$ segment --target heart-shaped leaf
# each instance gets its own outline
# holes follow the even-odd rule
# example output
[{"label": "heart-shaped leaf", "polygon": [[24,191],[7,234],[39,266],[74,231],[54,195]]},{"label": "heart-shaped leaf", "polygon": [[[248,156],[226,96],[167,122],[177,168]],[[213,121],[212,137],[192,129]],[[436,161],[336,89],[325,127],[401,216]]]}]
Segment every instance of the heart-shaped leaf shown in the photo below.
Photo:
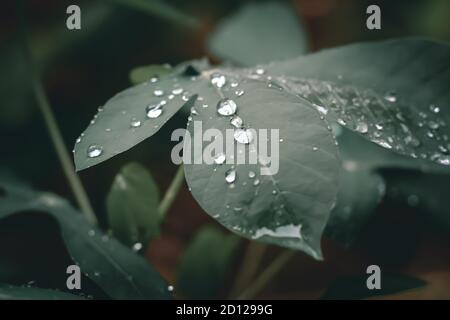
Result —
[{"label": "heart-shaped leaf", "polygon": [[59,223],[63,239],[72,258],[80,267],[81,271],[107,293],[111,298],[118,299],[167,299],[171,297],[167,285],[157,272],[141,257],[122,245],[115,239],[104,234],[100,229],[91,226],[87,220],[80,213],[74,209],[63,199],[53,194],[34,191],[26,187],[12,183],[1,183],[0,185],[7,193],[0,198],[0,220],[13,214],[25,211],[37,211],[47,213],[53,217]]},{"label": "heart-shaped leaf", "polygon": [[159,226],[162,218],[158,210],[159,202],[159,194],[157,186],[149,172],[142,166],[136,163],[130,163],[123,167],[116,176],[107,197],[106,202],[109,224],[114,236],[123,243],[130,246],[136,245],[135,249],[139,249],[142,243],[147,243],[151,237],[159,235]]}]

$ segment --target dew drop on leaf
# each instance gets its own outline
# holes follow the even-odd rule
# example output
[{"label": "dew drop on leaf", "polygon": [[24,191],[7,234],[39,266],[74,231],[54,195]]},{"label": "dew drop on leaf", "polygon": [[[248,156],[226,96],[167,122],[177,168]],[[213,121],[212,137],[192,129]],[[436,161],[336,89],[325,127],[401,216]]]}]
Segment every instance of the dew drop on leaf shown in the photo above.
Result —
[{"label": "dew drop on leaf", "polygon": [[254,178],[256,175],[254,171],[249,171],[249,178]]},{"label": "dew drop on leaf", "polygon": [[217,111],[220,115],[224,116],[228,116],[232,115],[236,113],[237,107],[236,103],[232,100],[228,98],[224,98],[219,101],[217,105]]},{"label": "dew drop on leaf", "polygon": [[211,84],[218,88],[222,88],[226,83],[226,77],[223,75],[219,73],[213,73],[211,77]]},{"label": "dew drop on leaf", "polygon": [[236,179],[236,171],[233,169],[228,170],[225,174],[225,181],[230,184],[234,182]]},{"label": "dew drop on leaf", "polygon": [[100,156],[103,152],[103,151],[102,147],[95,145],[90,145],[87,150],[87,154],[89,158],[95,158]]},{"label": "dew drop on leaf", "polygon": [[147,117],[152,119],[154,118],[158,118],[163,112],[161,105],[157,104],[158,105],[148,105],[146,108],[146,115]]},{"label": "dew drop on leaf", "polygon": [[231,125],[235,127],[236,128],[241,128],[243,124],[243,120],[238,116],[233,116],[231,120],[230,121]]},{"label": "dew drop on leaf", "polygon": [[155,95],[153,96],[160,97],[164,95],[164,91],[160,89],[155,89],[157,90],[154,90],[153,94]]},{"label": "dew drop on leaf", "polygon": [[137,128],[141,126],[141,121],[138,120],[134,118],[132,119],[130,124],[132,128]]},{"label": "dew drop on leaf", "polygon": [[217,154],[214,158],[214,162],[219,165],[223,164],[225,162],[226,158],[226,156],[222,153]]},{"label": "dew drop on leaf", "polygon": [[253,140],[253,133],[248,129],[243,128],[241,129],[236,129],[234,132],[234,139],[239,143],[244,144],[248,144],[252,142]]}]

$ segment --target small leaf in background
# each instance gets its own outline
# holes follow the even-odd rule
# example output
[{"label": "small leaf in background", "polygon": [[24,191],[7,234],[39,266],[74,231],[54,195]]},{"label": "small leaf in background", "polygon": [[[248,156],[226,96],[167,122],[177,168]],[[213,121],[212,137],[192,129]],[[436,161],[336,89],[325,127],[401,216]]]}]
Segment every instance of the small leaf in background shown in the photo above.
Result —
[{"label": "small leaf in background", "polygon": [[129,77],[132,84],[137,84],[148,81],[151,81],[152,78],[158,78],[164,75],[170,74],[173,71],[170,65],[150,65],[148,66],[143,66],[137,67],[131,70]]},{"label": "small leaf in background", "polygon": [[24,211],[36,211],[48,214],[57,221],[61,229],[61,234],[68,251],[74,262],[79,265],[83,274],[94,282],[110,297],[114,299],[169,299],[171,295],[166,283],[144,258],[139,256],[121,244],[115,239],[105,234],[98,228],[91,225],[81,213],[71,207],[67,201],[51,193],[38,192],[16,183],[0,183],[0,187],[7,193],[0,198],[0,220]]},{"label": "small leaf in background", "polygon": [[381,276],[381,289],[375,289],[369,290],[367,287],[367,278],[371,275],[362,275],[345,277],[337,279],[326,291],[321,299],[326,300],[353,300],[364,299],[377,296],[399,293],[405,291],[420,288],[426,285],[424,281],[410,276],[402,275],[398,275],[382,273]]},{"label": "small leaf in background", "polygon": [[[158,189],[150,173],[142,165],[135,163],[131,163],[124,166],[116,176],[107,197],[106,201],[109,226],[112,230],[113,235],[123,243],[130,246],[142,244],[146,244],[150,238],[159,235],[159,226],[162,218],[158,210],[159,202],[159,194]],[[134,249],[138,250],[138,246]]]},{"label": "small leaf in background", "polygon": [[306,36],[301,25],[300,17],[296,15],[294,9],[287,4],[278,2],[260,3],[252,2],[246,4],[235,14],[230,16],[221,21],[214,32],[210,35],[209,42],[209,50],[216,56],[224,60],[228,60],[242,66],[251,66],[268,63],[277,60],[283,60],[305,54],[308,50],[308,46]]},{"label": "small leaf in background", "polygon": [[83,299],[79,296],[55,290],[35,288],[29,287],[22,287],[0,284],[0,300],[79,300]]},{"label": "small leaf in background", "polygon": [[179,267],[177,278],[177,291],[187,298],[194,299],[210,299],[216,297],[220,288],[223,288],[225,281],[225,276],[229,268],[238,243],[238,238],[231,234],[226,234],[214,227],[207,226],[201,229],[189,245],[184,254]]},{"label": "small leaf in background", "polygon": [[344,169],[341,174],[340,179],[340,185],[338,193],[336,205],[333,209],[325,231],[326,235],[346,246],[350,246],[357,237],[373,213],[383,197],[385,192],[385,185],[383,180],[378,174],[363,170],[358,170],[352,167],[353,163],[350,161],[343,161]]}]

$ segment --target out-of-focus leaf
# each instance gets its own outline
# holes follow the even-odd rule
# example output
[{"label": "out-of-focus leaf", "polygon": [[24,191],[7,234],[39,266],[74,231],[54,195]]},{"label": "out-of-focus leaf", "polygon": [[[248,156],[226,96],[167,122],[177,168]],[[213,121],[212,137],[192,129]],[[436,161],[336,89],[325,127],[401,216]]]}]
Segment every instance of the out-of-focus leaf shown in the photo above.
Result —
[{"label": "out-of-focus leaf", "polygon": [[113,3],[136,10],[143,13],[162,18],[177,24],[190,27],[194,27],[198,25],[198,20],[180,11],[176,8],[165,1],[161,0],[103,0],[105,1]]},{"label": "out-of-focus leaf", "polygon": [[110,228],[112,229],[113,235],[123,243],[130,246],[138,242],[147,243],[150,238],[159,234],[159,227],[161,219],[158,208],[159,202],[159,194],[157,186],[149,172],[142,166],[136,163],[130,163],[122,168],[115,178],[107,197],[106,202]]},{"label": "out-of-focus leaf", "polygon": [[180,293],[189,298],[194,299],[209,299],[214,298],[217,294],[219,289],[223,287],[225,283],[225,276],[233,257],[239,239],[233,235],[227,235],[215,228],[207,226],[200,230],[199,232],[189,245],[184,254],[178,271],[177,282],[177,287]]},{"label": "out-of-focus leaf", "polygon": [[364,275],[344,277],[336,280],[327,290],[321,299],[326,300],[353,300],[364,299],[372,297],[398,293],[404,291],[420,288],[426,285],[424,281],[410,276],[402,275],[396,275],[383,273],[381,276],[381,289],[377,289],[369,290],[367,287],[367,278],[371,275]]},{"label": "out-of-focus leaf", "polygon": [[78,296],[63,292],[54,290],[45,289],[29,287],[24,287],[12,286],[4,284],[0,284],[0,300],[81,300],[82,298]]},{"label": "out-of-focus leaf", "polygon": [[0,220],[16,213],[27,211],[37,211],[47,213],[59,223],[63,239],[72,258],[80,267],[82,272],[99,286],[110,297],[116,299],[167,299],[171,296],[166,283],[160,276],[148,263],[145,259],[137,255],[113,238],[106,235],[99,229],[90,225],[83,215],[74,209],[63,199],[53,194],[34,191],[27,187],[14,183],[1,183],[0,187],[7,193],[0,198]]},{"label": "out-of-focus leaf", "polygon": [[153,78],[155,79],[173,72],[172,68],[168,65],[151,65],[145,66],[137,67],[131,70],[130,75],[130,82],[134,84],[138,84],[144,82],[149,81]]},{"label": "out-of-focus leaf", "polygon": [[220,22],[217,28],[210,36],[208,45],[211,52],[218,57],[225,60],[229,60],[243,66],[253,66],[259,64],[263,64],[277,60],[283,60],[301,55],[308,51],[308,46],[305,34],[301,25],[299,17],[295,14],[295,10],[287,4],[278,2],[260,3],[253,2],[246,4],[236,13]]},{"label": "out-of-focus leaf", "polygon": [[379,172],[386,179],[387,189],[387,198],[409,207],[422,214],[423,218],[434,226],[442,230],[450,231],[450,174],[425,172],[408,169],[384,169]]},{"label": "out-of-focus leaf", "polygon": [[383,180],[378,174],[363,170],[355,170],[351,167],[344,168],[340,176],[339,187],[336,206],[333,209],[326,227],[325,234],[338,241],[345,246],[351,245],[372,214],[383,197],[385,192],[385,185]]}]

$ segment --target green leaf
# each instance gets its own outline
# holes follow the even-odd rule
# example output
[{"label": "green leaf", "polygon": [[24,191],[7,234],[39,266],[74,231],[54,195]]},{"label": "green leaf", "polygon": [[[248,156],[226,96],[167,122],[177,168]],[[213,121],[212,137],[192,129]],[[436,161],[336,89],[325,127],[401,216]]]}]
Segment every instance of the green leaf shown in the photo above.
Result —
[{"label": "green leaf", "polygon": [[107,209],[109,224],[114,236],[123,243],[130,246],[138,242],[146,244],[151,238],[159,234],[159,226],[162,218],[158,210],[159,202],[159,194],[157,186],[149,172],[142,166],[136,163],[131,163],[124,166],[116,176],[106,199]]},{"label": "green leaf", "polygon": [[226,273],[229,268],[238,243],[238,238],[232,235],[227,235],[213,227],[208,226],[201,229],[189,245],[182,258],[177,277],[177,287],[180,293],[188,298],[193,299],[210,299],[216,296],[219,289],[223,287]]},{"label": "green leaf", "polygon": [[82,298],[76,295],[71,294],[55,290],[43,289],[39,288],[27,287],[20,287],[0,284],[0,300],[81,300]]},{"label": "green leaf", "polygon": [[326,300],[352,300],[363,299],[372,297],[398,293],[409,290],[420,288],[426,285],[424,281],[410,276],[402,275],[396,275],[383,273],[381,279],[381,289],[368,290],[366,282],[369,275],[364,275],[344,277],[336,280],[327,290],[321,299]]},{"label": "green leaf", "polygon": [[62,237],[72,258],[80,267],[82,272],[99,286],[106,294],[115,299],[166,299],[170,297],[167,285],[157,272],[141,257],[137,255],[114,239],[106,235],[99,229],[90,225],[83,215],[73,208],[63,199],[51,193],[37,192],[27,187],[12,183],[1,183],[0,187],[7,193],[0,198],[0,220],[16,213],[27,211],[37,211],[47,213],[58,222],[61,229]]},{"label": "green leaf", "polygon": [[351,245],[362,229],[368,221],[370,217],[383,197],[385,192],[385,185],[383,180],[378,174],[363,170],[357,170],[344,161],[344,169],[341,174],[339,184],[340,182],[336,205],[333,209],[326,227],[325,234],[347,246]]},{"label": "green leaf", "polygon": [[[112,98],[101,108],[88,127],[76,142],[74,158],[77,171],[81,170],[102,162],[130,148],[159,131],[162,126],[184,106],[188,109],[192,104],[196,96],[190,96],[186,90],[198,84],[191,77],[182,73],[175,72],[169,75],[162,76],[155,82],[146,82],[123,91]],[[153,113],[150,119],[147,115],[147,108],[158,108],[162,110],[161,114]],[[89,148],[98,150],[97,156],[89,156]],[[173,94],[173,89],[183,89],[183,93]],[[160,89],[164,96],[157,96]]]},{"label": "green leaf", "polygon": [[220,22],[217,28],[210,36],[208,45],[211,52],[218,57],[224,60],[229,60],[243,66],[253,66],[259,64],[264,64],[276,60],[283,60],[301,55],[307,52],[308,48],[306,36],[300,23],[299,18],[295,13],[294,8],[284,3],[272,2],[267,3],[247,3],[236,13]]},{"label": "green leaf", "polygon": [[[267,156],[256,151],[256,142],[245,146],[239,143],[234,143],[243,147],[248,160],[253,153],[258,158],[256,164],[239,164],[234,167],[235,161],[231,158],[232,154],[227,154],[227,163],[222,165],[200,164],[185,164],[185,173],[187,182],[194,197],[205,211],[230,230],[245,237],[304,251],[317,259],[321,259],[320,238],[326,223],[337,192],[339,162],[335,140],[326,123],[314,109],[308,101],[281,91],[276,86],[268,86],[265,82],[248,78],[237,78],[232,74],[225,74],[230,83],[239,82],[239,88],[245,92],[241,97],[236,96],[226,88],[218,92],[214,90],[202,93],[203,100],[195,104],[196,113],[191,116],[194,121],[187,123],[192,140],[201,139],[197,134],[195,128],[200,122],[204,132],[209,129],[219,130],[224,138],[227,134],[226,129],[233,130],[229,117],[219,116],[215,107],[221,96],[232,97],[238,106],[238,113],[244,124],[255,130],[264,129],[273,129],[279,133],[279,137],[271,137],[272,131],[267,132],[269,142],[273,139],[276,144],[280,138],[278,155],[274,154],[273,160],[279,161],[279,172],[272,175],[261,175],[261,169],[267,168]],[[202,155],[209,142],[194,144],[191,155]],[[224,179],[230,169],[236,171],[236,178],[232,186]],[[203,108],[205,103],[214,107]],[[186,144],[183,153],[188,153]]]},{"label": "green leaf", "polygon": [[174,71],[172,69],[169,65],[150,65],[148,66],[143,66],[134,68],[130,73],[130,79],[131,83],[136,84],[137,84],[148,81],[153,77],[160,77],[169,74]]},{"label": "green leaf", "polygon": [[195,18],[188,15],[180,11],[166,2],[162,0],[105,0],[113,3],[136,10],[140,12],[162,18],[177,24],[189,27],[194,27],[198,26],[198,22]]},{"label": "green leaf", "polygon": [[395,169],[384,169],[379,172],[386,179],[387,189],[387,198],[405,207],[420,213],[424,219],[442,231],[448,232],[450,229],[450,214],[448,209],[450,206],[450,174],[427,172],[420,172],[416,170],[406,169],[401,170]]},{"label": "green leaf", "polygon": [[450,92],[447,87],[450,80],[450,46],[420,39],[398,39],[383,42],[354,44],[338,48],[325,50],[318,53],[283,62],[274,63],[267,66],[267,73],[276,76],[273,80],[279,81],[286,90],[303,96],[316,104],[317,109],[325,113],[329,120],[335,120],[368,139],[392,151],[415,158],[421,158],[445,165],[450,165],[450,156],[441,150],[447,147],[450,131],[450,113],[446,107],[450,102]]}]

